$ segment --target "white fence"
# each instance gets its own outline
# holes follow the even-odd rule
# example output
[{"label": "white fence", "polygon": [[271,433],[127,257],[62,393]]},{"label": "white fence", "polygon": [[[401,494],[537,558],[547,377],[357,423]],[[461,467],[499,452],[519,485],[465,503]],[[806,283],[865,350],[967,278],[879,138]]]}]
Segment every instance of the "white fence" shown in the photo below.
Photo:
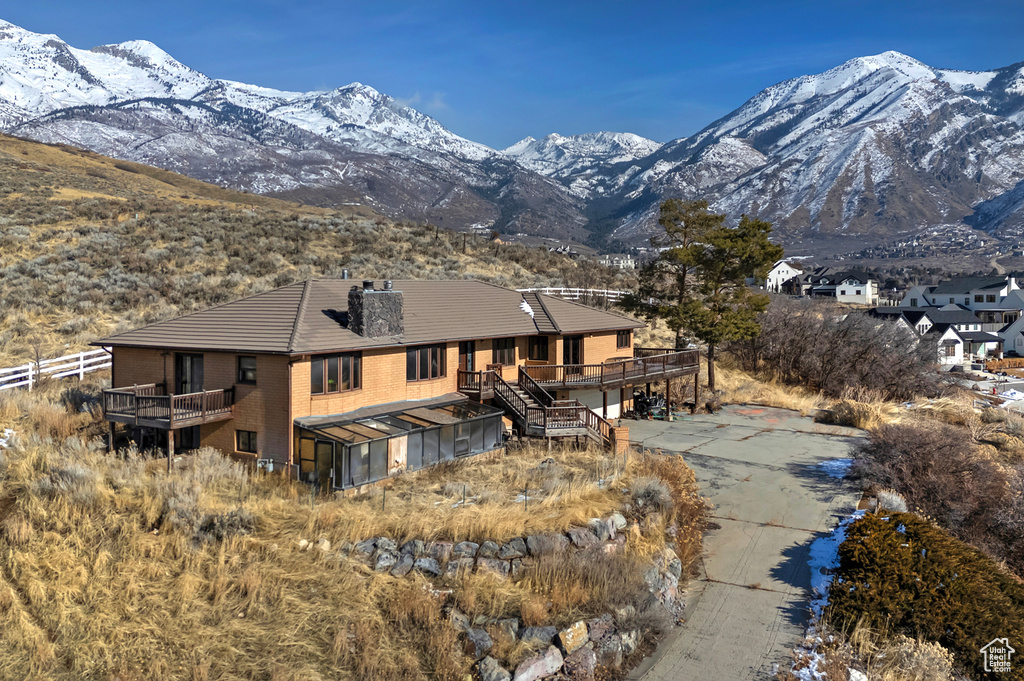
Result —
[{"label": "white fence", "polygon": [[517,289],[518,292],[534,292],[569,300],[588,300],[603,299],[613,303],[618,303],[629,293],[628,291],[597,289],[575,288],[564,288],[548,287],[546,288],[533,288]]},{"label": "white fence", "polygon": [[28,363],[18,367],[0,369],[0,390],[25,386],[30,390],[42,377],[61,378],[76,376],[82,379],[84,374],[112,367],[111,356],[104,348],[41,361]]}]

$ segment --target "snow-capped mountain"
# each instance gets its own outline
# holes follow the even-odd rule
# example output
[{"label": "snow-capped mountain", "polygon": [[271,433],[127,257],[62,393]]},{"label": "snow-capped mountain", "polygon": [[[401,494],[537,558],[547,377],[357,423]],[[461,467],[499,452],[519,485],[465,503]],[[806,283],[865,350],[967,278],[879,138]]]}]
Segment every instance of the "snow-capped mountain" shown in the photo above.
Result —
[{"label": "snow-capped mountain", "polygon": [[396,218],[427,220],[453,228],[487,225],[531,233],[546,233],[556,228],[562,235],[586,239],[581,203],[557,182],[530,171],[499,152],[456,135],[434,119],[358,82],[327,92],[288,92],[208,77],[180,63],[151,43],[134,41],[82,50],[68,45],[53,35],[40,35],[0,21],[0,129],[13,134],[88,148],[116,157],[160,166],[227,186],[325,204],[364,202]]},{"label": "snow-capped mountain", "polygon": [[180,63],[152,43],[137,40],[82,51],[52,35],[37,34],[0,21],[0,129],[12,134],[89,148],[108,155],[164,167],[218,184],[325,205],[360,201],[396,218],[432,221],[446,227],[492,226],[497,229],[584,240],[594,234],[642,244],[656,227],[657,205],[666,197],[705,198],[734,218],[745,212],[773,221],[782,235],[835,234],[880,239],[941,224],[961,223],[1000,233],[1024,233],[1024,63],[981,73],[936,69],[895,51],[854,59],[821,74],[797,77],[768,88],[694,136],[662,144],[626,132],[528,138],[500,152],[459,136],[434,119],[357,82],[328,92],[288,92],[208,77]]},{"label": "snow-capped mountain", "polygon": [[[692,137],[667,143],[643,162],[636,181],[626,186],[639,201],[622,221],[617,236],[628,239],[651,230],[657,201],[668,194],[711,198],[716,208],[736,217],[743,212],[771,219],[783,233],[885,234],[917,231],[931,225],[956,223],[967,217],[978,229],[1024,230],[1024,212],[1001,209],[974,216],[976,207],[1016,188],[1024,179],[1024,64],[985,73],[934,69],[900,53],[888,52],[879,55],[854,59],[819,75],[797,77],[766,89],[733,112]],[[709,149],[718,159],[695,185],[694,166],[707,165]]]}]

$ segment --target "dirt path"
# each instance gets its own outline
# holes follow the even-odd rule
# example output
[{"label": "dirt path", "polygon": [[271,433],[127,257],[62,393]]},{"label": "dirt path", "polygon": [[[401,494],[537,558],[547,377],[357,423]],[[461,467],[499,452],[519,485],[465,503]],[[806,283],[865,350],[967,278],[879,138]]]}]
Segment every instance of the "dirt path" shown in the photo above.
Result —
[{"label": "dirt path", "polygon": [[850,444],[860,435],[858,430],[821,426],[788,410],[735,406],[714,415],[702,415],[675,422],[628,422],[631,440],[644,442],[645,446],[682,453],[696,473],[704,494],[715,506],[711,527],[706,536],[701,576],[686,589],[686,621],[628,678],[646,681],[727,680],[770,679],[776,667],[789,661],[791,648],[801,640],[806,627],[810,573],[806,559],[811,542],[831,529],[840,517],[852,510],[857,498],[852,484],[828,474],[820,462],[847,457]]}]

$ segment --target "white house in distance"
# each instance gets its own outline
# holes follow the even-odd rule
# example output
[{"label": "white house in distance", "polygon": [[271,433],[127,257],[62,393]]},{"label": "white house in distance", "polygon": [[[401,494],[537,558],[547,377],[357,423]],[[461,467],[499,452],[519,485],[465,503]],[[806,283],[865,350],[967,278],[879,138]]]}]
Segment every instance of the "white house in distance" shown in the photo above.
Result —
[{"label": "white house in distance", "polygon": [[1019,317],[1024,306],[1024,293],[1015,277],[1011,275],[978,277],[962,277],[941,282],[937,285],[915,286],[909,289],[899,304],[903,308],[940,307],[952,304],[977,312],[983,324],[1000,325],[986,330],[995,330]]},{"label": "white house in distance", "polygon": [[798,265],[789,261],[783,260],[776,262],[768,274],[765,281],[765,291],[777,293],[782,292],[784,284],[791,279],[804,273],[803,269]]},{"label": "white house in distance", "polygon": [[[959,364],[968,359],[983,359],[1001,355],[1006,344],[1002,336],[983,331],[981,321],[975,313],[960,306],[948,304],[942,307],[915,308],[883,307],[871,311],[874,316],[885,319],[902,321],[924,341],[937,345],[939,363],[943,365]],[[1024,331],[1024,321],[1020,328]],[[1020,344],[1024,349],[1024,339]]]}]

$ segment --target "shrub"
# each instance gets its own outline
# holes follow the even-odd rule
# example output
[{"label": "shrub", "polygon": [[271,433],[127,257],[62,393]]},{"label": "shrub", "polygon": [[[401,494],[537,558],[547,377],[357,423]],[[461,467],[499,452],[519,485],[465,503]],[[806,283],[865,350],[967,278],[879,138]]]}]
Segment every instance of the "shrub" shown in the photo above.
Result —
[{"label": "shrub", "polygon": [[895,513],[906,513],[909,509],[905,497],[894,490],[890,489],[884,489],[877,493],[877,501],[880,509]]},{"label": "shrub", "polygon": [[653,512],[666,513],[671,510],[673,506],[672,498],[669,488],[661,479],[653,477],[642,477],[633,482],[630,493],[633,503],[640,511],[649,513]]},{"label": "shrub", "polygon": [[1006,561],[1012,570],[1024,575],[1024,538],[1012,528],[1024,525],[1024,509],[1018,510],[1019,491],[1024,485],[1024,466],[1008,467],[976,454],[964,429],[945,424],[930,422],[926,424],[891,424],[882,426],[872,432],[868,440],[855,449],[854,473],[881,487],[896,490],[905,497],[910,506],[933,518],[960,538]]},{"label": "shrub", "polygon": [[[852,525],[839,549],[840,564],[830,593],[829,616],[835,625],[852,627],[861,622],[873,627],[939,644],[953,653],[959,665],[980,677],[984,671],[980,649],[996,637],[1007,637],[1012,641],[1024,641],[1024,585],[1003,572],[993,560],[915,515],[895,514],[887,517],[867,516]],[[1024,679],[1024,671],[1019,668],[1006,678]]]}]

